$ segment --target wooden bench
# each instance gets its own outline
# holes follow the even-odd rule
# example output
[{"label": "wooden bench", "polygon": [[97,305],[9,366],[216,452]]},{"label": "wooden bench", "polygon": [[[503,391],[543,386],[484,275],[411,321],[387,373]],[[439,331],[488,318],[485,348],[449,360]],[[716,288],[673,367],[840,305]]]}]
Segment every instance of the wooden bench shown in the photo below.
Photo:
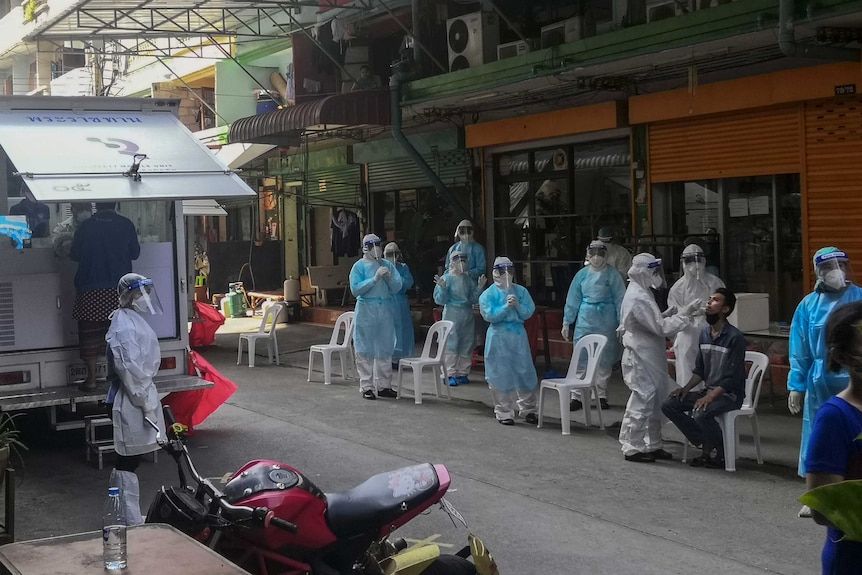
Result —
[{"label": "wooden bench", "polygon": [[347,293],[349,290],[349,275],[353,265],[360,258],[353,258],[348,261],[334,266],[309,266],[307,269],[311,286],[317,292],[317,300],[319,305],[327,305],[327,290],[331,290],[338,289],[343,291],[342,306],[344,305],[347,298]]}]

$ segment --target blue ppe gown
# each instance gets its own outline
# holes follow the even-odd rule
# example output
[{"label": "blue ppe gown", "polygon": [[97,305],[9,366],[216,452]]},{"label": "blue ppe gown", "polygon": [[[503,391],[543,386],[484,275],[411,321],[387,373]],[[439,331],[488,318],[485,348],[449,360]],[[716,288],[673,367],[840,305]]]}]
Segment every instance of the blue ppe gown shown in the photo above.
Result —
[{"label": "blue ppe gown", "polygon": [[443,277],[447,287],[435,286],[433,295],[435,303],[444,306],[442,319],[451,321],[455,324],[448,338],[446,349],[450,353],[459,357],[471,357],[476,344],[475,323],[473,311],[473,305],[479,302],[479,289],[476,281],[466,274],[458,275],[446,272]]},{"label": "blue ppe gown", "polygon": [[[395,302],[392,296],[400,291],[402,283],[400,275],[393,265],[385,260],[369,260],[363,257],[352,266],[349,279],[351,292],[357,299],[355,310],[353,340],[357,355],[367,358],[391,360],[395,346]],[[389,279],[376,279],[376,270],[382,266],[388,267],[390,272]]]},{"label": "blue ppe gown", "polygon": [[564,310],[564,323],[575,324],[574,337],[575,342],[588,333],[605,335],[608,340],[603,353],[600,365],[609,370],[619,358],[621,350],[616,333],[620,320],[620,308],[626,289],[622,276],[614,267],[607,265],[597,272],[587,266],[579,270],[570,284]]},{"label": "blue ppe gown", "polygon": [[[524,323],[535,311],[535,305],[527,289],[515,283],[510,291],[504,291],[496,285],[491,285],[479,297],[480,313],[489,324],[485,342],[485,375],[490,387],[501,393],[526,392],[536,391],[538,380]],[[519,303],[517,307],[505,307],[507,296],[512,293],[516,295]]]},{"label": "blue ppe gown", "polygon": [[395,346],[393,356],[393,363],[402,358],[410,357],[414,354],[415,337],[410,307],[406,293],[413,285],[414,279],[406,263],[399,263],[395,266],[400,276],[402,284],[400,291],[393,295],[395,302]]},{"label": "blue ppe gown", "polygon": [[456,251],[468,255],[467,266],[468,266],[467,273],[475,282],[481,275],[486,274],[487,267],[486,257],[484,247],[475,241],[467,243],[458,241],[449,248],[446,258],[445,270],[448,274],[452,255]]},{"label": "blue ppe gown", "polygon": [[791,368],[787,380],[788,391],[805,392],[803,414],[803,421],[798,472],[801,477],[805,477],[806,472],[804,463],[807,452],[809,438],[817,412],[822,404],[848,386],[849,377],[846,371],[828,372],[828,354],[825,343],[825,327],[828,317],[832,310],[846,303],[862,300],[862,288],[852,284],[841,292],[822,291],[818,289],[806,296],[797,307],[792,321],[789,345],[790,363]]}]

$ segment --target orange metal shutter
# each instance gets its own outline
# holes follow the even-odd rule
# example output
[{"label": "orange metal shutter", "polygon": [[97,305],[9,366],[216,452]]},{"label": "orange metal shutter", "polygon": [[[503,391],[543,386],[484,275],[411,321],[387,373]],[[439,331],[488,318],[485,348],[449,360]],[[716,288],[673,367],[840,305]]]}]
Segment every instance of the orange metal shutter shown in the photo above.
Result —
[{"label": "orange metal shutter", "polygon": [[775,109],[657,124],[649,126],[649,170],[652,183],[689,181],[702,179],[797,173],[801,172],[801,115],[798,106]]},{"label": "orange metal shutter", "polygon": [[862,256],[862,97],[855,97],[809,102],[805,104],[805,161],[806,167],[803,177],[803,223],[807,222],[807,235],[804,247],[809,263],[814,252],[821,247],[834,245],[848,252],[857,269],[861,268]]}]

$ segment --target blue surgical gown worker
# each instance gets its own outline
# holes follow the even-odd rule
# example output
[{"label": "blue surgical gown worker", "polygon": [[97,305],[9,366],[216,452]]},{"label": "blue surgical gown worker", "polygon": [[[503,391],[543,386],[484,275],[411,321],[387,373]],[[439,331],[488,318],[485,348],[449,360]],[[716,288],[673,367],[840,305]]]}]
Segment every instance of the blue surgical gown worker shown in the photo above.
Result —
[{"label": "blue surgical gown worker", "polygon": [[[620,308],[626,289],[622,275],[613,267],[607,263],[607,246],[602,242],[597,240],[590,243],[587,250],[587,260],[590,264],[578,271],[570,285],[565,305],[562,332],[564,339],[568,342],[570,326],[575,324],[574,337],[575,341],[588,334],[604,334],[608,340],[595,376],[602,409],[608,409],[607,394],[607,387],[614,363],[619,359],[620,349],[616,332],[620,322]],[[574,411],[581,408],[581,399],[574,399],[570,406]]]},{"label": "blue surgical gown worker", "polygon": [[513,263],[506,257],[497,257],[494,263],[492,274],[493,282],[479,297],[480,314],[489,324],[485,342],[485,377],[493,396],[495,404],[495,416],[498,422],[504,425],[514,425],[515,408],[528,424],[536,424],[538,420],[536,413],[538,379],[524,323],[535,311],[535,305],[527,289],[515,283]]},{"label": "blue surgical gown worker", "polygon": [[394,266],[399,273],[402,283],[400,291],[393,295],[395,303],[395,346],[393,354],[393,369],[397,369],[397,364],[399,359],[413,356],[415,344],[415,336],[410,306],[406,293],[413,285],[414,279],[407,264],[403,262],[401,250],[396,242],[389,242],[384,249],[384,258]]},{"label": "blue surgical gown worker", "polygon": [[452,253],[448,272],[441,276],[435,276],[434,280],[436,284],[433,295],[435,303],[444,306],[442,319],[452,321],[454,325],[449,335],[444,353],[444,362],[451,386],[468,383],[474,349],[476,345],[476,333],[473,306],[478,303],[480,294],[486,283],[486,278],[483,274],[475,281],[467,274],[468,256],[464,253],[457,251]]},{"label": "blue surgical gown worker", "polygon": [[474,229],[472,223],[468,220],[462,220],[458,225],[455,232],[456,243],[451,246],[447,253],[446,262],[446,272],[451,261],[451,255],[456,251],[460,252],[468,256],[468,262],[467,273],[474,281],[486,273],[486,256],[484,247],[475,241],[474,236]]},{"label": "blue surgical gown worker", "polygon": [[372,400],[378,397],[394,398],[397,394],[391,389],[392,359],[395,347],[395,316],[396,306],[393,295],[401,291],[402,280],[394,265],[382,257],[383,252],[380,238],[372,233],[363,238],[363,257],[353,265],[349,278],[351,292],[356,298],[353,334],[353,340],[356,353],[356,363],[360,378],[360,388],[363,398]]},{"label": "blue surgical gown worker", "polygon": [[835,247],[824,247],[816,252],[813,260],[816,279],[814,291],[803,298],[797,307],[792,320],[789,345],[790,367],[787,383],[789,393],[788,406],[791,413],[796,414],[803,410],[803,422],[798,471],[800,476],[805,477],[804,463],[807,452],[809,438],[817,411],[824,402],[847,387],[850,379],[846,371],[831,372],[827,369],[828,359],[824,328],[828,317],[832,310],[846,303],[862,300],[862,288],[854,284],[849,259],[846,253]]}]

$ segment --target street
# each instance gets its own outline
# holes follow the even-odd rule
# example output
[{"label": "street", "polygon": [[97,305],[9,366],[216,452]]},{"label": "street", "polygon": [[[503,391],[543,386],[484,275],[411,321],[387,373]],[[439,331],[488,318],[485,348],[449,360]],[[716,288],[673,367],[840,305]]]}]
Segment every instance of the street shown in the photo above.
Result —
[{"label": "street", "polygon": [[[613,573],[617,574],[756,573],[808,574],[819,570],[819,553],[826,530],[795,515],[804,485],[789,465],[769,464],[769,445],[764,442],[766,465],[741,462],[736,473],[690,467],[678,461],[638,464],[623,461],[616,435],[619,426],[603,431],[572,422],[572,436],[561,436],[558,420],[550,420],[542,430],[522,423],[507,428],[495,422],[486,388],[475,373],[469,386],[454,389],[452,402],[428,396],[432,384],[427,377],[425,403],[414,406],[413,399],[362,401],[356,383],[335,378],[332,386],[306,382],[307,345],[329,339],[329,329],[300,324],[280,327],[281,366],[269,365],[259,356],[256,368],[236,364],[236,334],[219,332],[217,344],[202,354],[239,386],[239,391],[191,436],[188,447],[200,472],[211,477],[221,477],[254,458],[272,458],[298,468],[325,491],[346,490],[374,474],[419,462],[445,463],[453,476],[449,498],[491,550],[504,574]],[[27,415],[25,441],[31,446],[17,475],[16,541],[97,529],[113,456],[108,456],[103,470],[85,461],[82,431],[51,432],[42,416]],[[433,538],[455,551],[466,543],[466,531],[436,508],[395,533],[409,539]],[[176,469],[165,453],[153,464],[147,457],[138,470],[144,511],[159,485],[176,482]],[[612,410],[605,412],[612,423],[620,421],[625,394],[618,378],[612,382]],[[548,400],[546,411],[553,418],[558,400]],[[669,449],[679,456],[682,446],[671,443]],[[484,401],[462,397],[467,393]]]}]

